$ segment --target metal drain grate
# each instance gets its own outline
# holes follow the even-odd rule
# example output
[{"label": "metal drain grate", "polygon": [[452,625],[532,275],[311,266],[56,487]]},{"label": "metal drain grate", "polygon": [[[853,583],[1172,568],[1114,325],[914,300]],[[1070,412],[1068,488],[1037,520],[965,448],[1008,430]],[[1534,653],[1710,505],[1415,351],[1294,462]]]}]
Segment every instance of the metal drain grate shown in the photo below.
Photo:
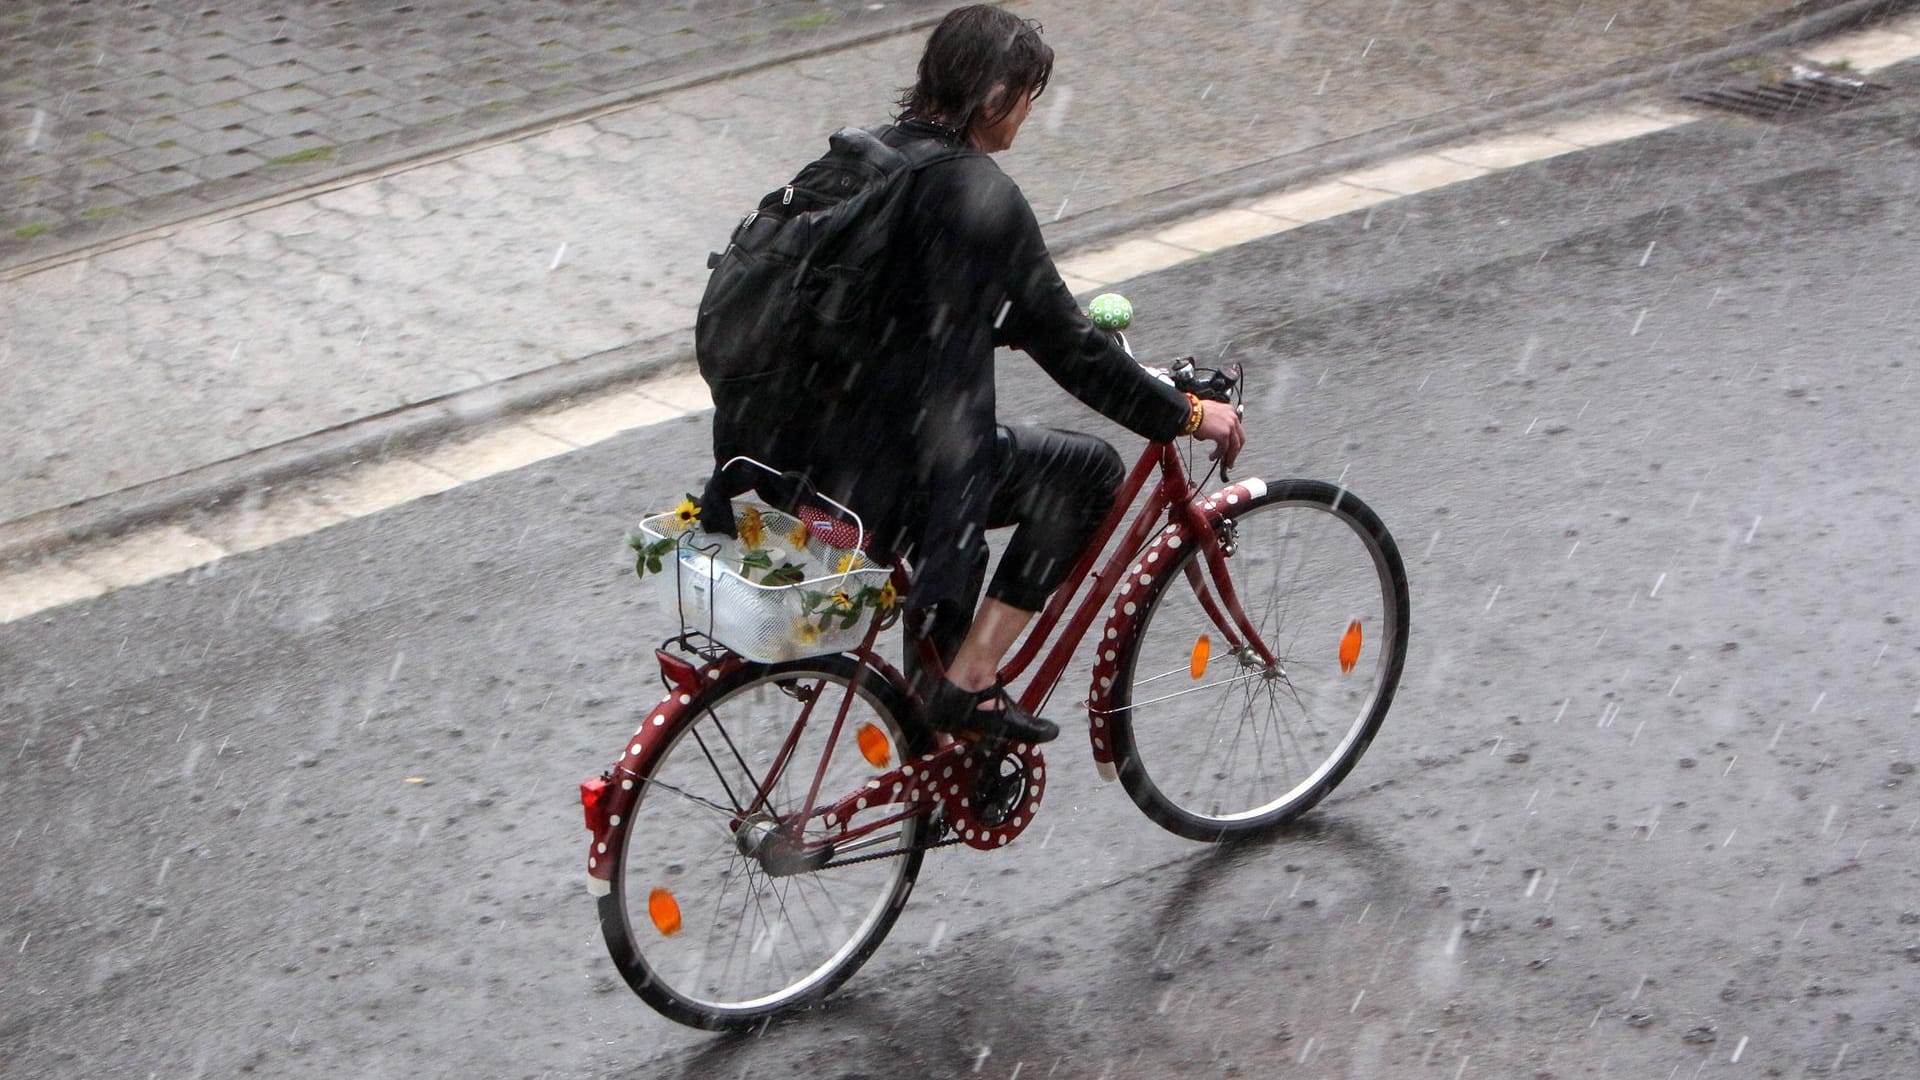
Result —
[{"label": "metal drain grate", "polygon": [[1786,119],[1808,113],[1832,111],[1890,92],[1891,87],[1846,74],[1796,65],[1785,79],[1751,84],[1729,84],[1683,94],[1683,99],[1766,119]]}]

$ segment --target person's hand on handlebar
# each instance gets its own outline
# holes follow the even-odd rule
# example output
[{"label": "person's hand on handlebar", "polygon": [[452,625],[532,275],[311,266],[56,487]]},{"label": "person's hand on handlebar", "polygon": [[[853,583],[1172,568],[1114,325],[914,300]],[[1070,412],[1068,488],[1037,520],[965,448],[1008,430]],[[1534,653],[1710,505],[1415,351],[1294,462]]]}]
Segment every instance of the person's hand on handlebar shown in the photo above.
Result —
[{"label": "person's hand on handlebar", "polygon": [[1191,437],[1216,444],[1210,458],[1219,461],[1223,468],[1231,468],[1245,442],[1244,430],[1240,416],[1233,405],[1212,401],[1202,401],[1203,418]]}]

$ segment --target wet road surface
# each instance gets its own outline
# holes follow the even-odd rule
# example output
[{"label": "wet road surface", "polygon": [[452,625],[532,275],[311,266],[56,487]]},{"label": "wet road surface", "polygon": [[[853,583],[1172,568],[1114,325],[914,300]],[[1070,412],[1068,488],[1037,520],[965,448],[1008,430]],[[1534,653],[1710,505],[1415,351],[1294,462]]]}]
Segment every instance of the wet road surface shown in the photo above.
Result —
[{"label": "wet road surface", "polygon": [[[1867,109],[1786,126],[1718,120],[1539,164],[1300,230],[1130,284],[1143,353],[1231,354],[1251,371],[1249,473],[1339,478],[1374,505],[1399,537],[1412,577],[1414,643],[1394,714],[1348,783],[1290,836],[1217,850],[1162,835],[1061,740],[1044,820],[1003,853],[935,852],[895,935],[828,1007],[749,1039],[713,1039],[659,1020],[618,983],[593,924],[574,783],[605,766],[654,690],[649,650],[669,629],[622,559],[621,529],[698,482],[705,418],[682,420],[205,569],[0,628],[0,684],[7,720],[0,1048],[18,1075],[926,1076],[1898,1076],[1920,1071],[1912,962],[1920,953],[1915,836],[1916,583],[1912,216],[1920,167],[1910,91]],[[1002,415],[1106,430],[1016,359],[1004,366]]]}]

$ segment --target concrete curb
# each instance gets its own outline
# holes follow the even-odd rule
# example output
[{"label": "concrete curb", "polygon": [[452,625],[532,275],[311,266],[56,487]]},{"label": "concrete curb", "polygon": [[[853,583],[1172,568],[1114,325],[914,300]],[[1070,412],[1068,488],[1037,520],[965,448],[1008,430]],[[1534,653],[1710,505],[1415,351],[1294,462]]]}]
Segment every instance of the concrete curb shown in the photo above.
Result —
[{"label": "concrete curb", "polygon": [[637,88],[604,95],[409,147],[403,147],[311,174],[288,188],[268,194],[237,194],[190,216],[105,237],[98,237],[15,264],[0,266],[0,282],[15,280],[79,260],[172,234],[183,228],[269,208],[426,165],[498,143],[509,142],[564,125],[585,121],[681,90],[744,76],[772,67],[848,49],[933,26],[948,9],[943,0],[895,0],[907,8],[934,8],[931,13],[913,14],[853,33],[822,33],[808,45],[768,51],[743,62],[700,69]]},{"label": "concrete curb", "polygon": [[[64,546],[221,505],[249,492],[356,462],[368,461],[458,432],[502,422],[570,398],[593,395],[692,365],[691,328],[364,418],[166,478],[0,524],[0,563],[30,558]],[[1055,255],[1332,173],[1339,173],[1557,109],[1683,77],[1734,58],[1787,45],[1920,4],[1920,0],[1838,0],[1824,11],[1763,29],[1759,34],[1673,59],[1668,51],[1628,71],[1607,70],[1595,78],[1561,80],[1525,103],[1452,110],[1231,170],[1071,219],[1047,230]],[[311,192],[280,197],[281,203]]]},{"label": "concrete curb", "polygon": [[195,512],[215,509],[248,493],[361,462],[379,460],[396,451],[416,447],[460,431],[479,430],[576,397],[590,396],[628,382],[640,382],[693,363],[691,330],[652,339],[362,418],[205,466],[0,525],[0,564],[31,558],[59,548]]}]

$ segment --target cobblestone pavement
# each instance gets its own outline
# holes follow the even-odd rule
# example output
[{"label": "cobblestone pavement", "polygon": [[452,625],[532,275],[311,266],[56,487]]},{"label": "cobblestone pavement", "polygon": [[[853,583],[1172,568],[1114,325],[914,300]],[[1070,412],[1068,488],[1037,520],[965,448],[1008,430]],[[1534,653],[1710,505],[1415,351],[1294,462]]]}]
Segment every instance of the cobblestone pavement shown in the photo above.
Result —
[{"label": "cobblestone pavement", "polygon": [[154,0],[12,0],[0,23],[0,265],[8,265],[299,185],[316,177],[474,136],[724,67],[733,67],[910,23],[945,7],[927,0],[683,0],[677,3],[622,0],[414,0]]},{"label": "cobblestone pavement", "polygon": [[[688,336],[709,252],[741,211],[824,146],[824,134],[843,124],[883,119],[894,89],[909,79],[923,36],[915,32],[661,95],[634,106],[254,213],[213,221],[22,277],[0,288],[0,473],[0,523],[107,494],[385,412],[667,335]],[[1019,147],[1000,158],[1046,220],[1065,219],[1178,184],[1741,26],[1781,0],[1640,0],[1598,9],[1573,2],[1488,8],[1461,2],[1296,5],[1235,0],[1176,8],[1156,0],[1028,0],[1018,9],[1043,20],[1061,59]]]}]

